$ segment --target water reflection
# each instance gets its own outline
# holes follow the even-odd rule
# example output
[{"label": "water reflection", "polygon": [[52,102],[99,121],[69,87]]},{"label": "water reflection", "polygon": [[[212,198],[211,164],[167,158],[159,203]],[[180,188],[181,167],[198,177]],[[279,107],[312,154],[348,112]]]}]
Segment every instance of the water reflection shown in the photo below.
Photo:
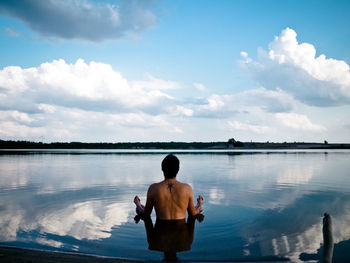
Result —
[{"label": "water reflection", "polygon": [[314,156],[305,155],[301,156],[294,154],[286,155],[282,154],[280,155],[262,155],[256,156],[252,155],[242,156],[227,156],[227,161],[218,164],[212,168],[208,166],[204,174],[208,174],[212,180],[207,182],[208,191],[205,192],[209,198],[209,203],[219,205],[224,205],[228,206],[233,203],[239,203],[245,206],[260,209],[278,209],[287,206],[295,201],[300,196],[313,189],[312,178],[316,175],[320,176],[323,172],[325,163],[320,161]]},{"label": "water reflection", "polygon": [[38,223],[38,227],[42,232],[49,233],[61,236],[65,236],[68,235],[78,240],[86,239],[89,240],[97,240],[110,237],[112,228],[119,226],[127,222],[128,218],[128,214],[130,210],[127,204],[116,203],[103,206],[100,201],[90,202],[83,202],[72,205],[59,211],[53,211],[44,214]]},{"label": "water reflection", "polygon": [[[158,171],[159,163],[156,163],[161,157],[154,156],[152,159],[147,156],[125,156],[121,155],[115,156],[86,155],[82,156],[78,155],[29,155],[0,155],[0,189],[16,189],[30,186],[31,187],[35,186],[39,194],[59,192],[66,190],[77,190],[95,186],[112,186],[121,185],[131,186],[147,184],[151,180],[158,180],[161,176]],[[142,170],[138,169],[142,166]]]},{"label": "water reflection", "polygon": [[[29,240],[34,239],[36,243],[57,248],[62,247],[65,245],[62,241],[62,237],[68,236],[78,240],[98,240],[110,238],[115,228],[127,223],[129,216],[132,212],[132,209],[128,203],[122,202],[123,198],[119,198],[119,202],[102,199],[107,190],[96,187],[88,189],[47,194],[42,194],[36,195],[26,189],[19,189],[10,191],[6,194],[3,194],[0,203],[0,241],[5,242],[16,241],[25,238]],[[123,195],[124,191],[118,189],[110,189],[109,194],[113,194],[117,197]],[[57,240],[48,239],[48,235],[56,239]],[[98,200],[86,200],[94,198]]]},{"label": "water reflection", "polygon": [[149,251],[150,250],[163,252],[164,257],[163,261],[178,261],[177,253],[190,250],[193,241],[195,224],[196,220],[200,222],[204,220],[204,214],[199,214],[195,216],[188,216],[187,223],[185,219],[175,220],[162,220],[156,219],[154,226],[151,217],[147,217],[135,216],[135,221],[137,224],[141,218],[144,221],[147,237]]},{"label": "water reflection", "polygon": [[[290,258],[294,262],[301,262],[307,257],[317,256],[322,248],[322,216],[324,212],[330,213],[334,220],[334,262],[350,262],[350,235],[350,206],[349,153],[309,154],[291,154],[225,155],[195,154],[179,155],[181,166],[179,177],[193,186],[195,196],[201,193],[208,201],[205,209],[206,217],[205,222],[196,228],[195,238],[190,251],[180,253],[183,260],[237,260],[260,259],[268,257]],[[153,260],[162,254],[145,249],[148,240],[142,224],[133,224],[134,206],[130,201],[136,193],[146,193],[149,183],[163,179],[159,164],[164,155],[109,155],[105,156],[91,155],[30,155],[12,156],[0,155],[0,243],[24,247],[83,252],[108,256],[127,257]],[[338,261],[338,252],[344,257]]]},{"label": "water reflection", "polygon": [[[250,224],[245,227],[242,233],[249,241],[246,245],[247,249],[251,249],[251,253],[256,256],[271,255],[285,255],[294,262],[300,262],[302,254],[315,254],[323,242],[322,229],[322,216],[325,211],[330,211],[333,218],[333,226],[334,244],[350,239],[350,225],[349,227],[350,212],[349,208],[350,202],[350,195],[333,192],[321,193],[305,195],[297,200],[291,205],[281,210],[267,210]],[[349,258],[349,252],[347,252],[347,258]]]}]

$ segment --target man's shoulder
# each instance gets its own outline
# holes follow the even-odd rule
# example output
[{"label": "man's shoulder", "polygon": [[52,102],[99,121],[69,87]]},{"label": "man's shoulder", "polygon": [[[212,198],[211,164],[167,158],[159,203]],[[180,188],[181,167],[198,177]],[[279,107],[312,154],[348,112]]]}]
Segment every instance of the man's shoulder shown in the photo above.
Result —
[{"label": "man's shoulder", "polygon": [[156,191],[161,188],[161,183],[163,182],[156,182],[158,183],[154,183],[149,186],[149,191]]},{"label": "man's shoulder", "polygon": [[183,183],[179,181],[178,181],[183,189],[185,189],[189,191],[193,189],[192,188],[191,185],[187,184],[188,183]]},{"label": "man's shoulder", "polygon": [[154,183],[149,186],[149,189],[154,189],[159,187],[160,183],[159,181],[158,183]]}]

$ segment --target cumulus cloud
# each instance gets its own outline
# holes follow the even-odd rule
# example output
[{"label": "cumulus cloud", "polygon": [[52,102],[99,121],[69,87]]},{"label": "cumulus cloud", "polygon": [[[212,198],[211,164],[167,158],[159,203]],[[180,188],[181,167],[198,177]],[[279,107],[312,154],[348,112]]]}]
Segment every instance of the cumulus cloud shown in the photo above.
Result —
[{"label": "cumulus cloud", "polygon": [[[257,138],[263,135],[272,137],[278,135],[280,140],[285,140],[278,131],[287,132],[293,130],[307,134],[320,134],[327,130],[323,126],[316,124],[306,115],[292,113],[297,109],[305,108],[305,104],[295,99],[292,93],[281,88],[272,89],[261,87],[236,93],[222,94],[210,94],[205,97],[180,97],[184,89],[182,84],[175,81],[161,79],[148,74],[144,80],[128,80],[118,71],[108,64],[92,61],[88,63],[81,59],[72,64],[60,59],[44,63],[37,67],[23,68],[16,66],[9,66],[0,70],[0,138],[5,139],[22,139],[52,141],[102,141],[146,141],[155,140],[154,134],[159,134],[158,140],[193,140],[195,134],[201,133],[201,140],[213,139],[210,134],[209,129],[224,138],[229,136],[232,131],[241,136],[241,140]],[[193,83],[192,92],[196,90],[200,94],[206,87],[200,83]],[[217,119],[216,125],[209,124],[213,119]]]},{"label": "cumulus cloud", "polygon": [[36,237],[35,242],[40,244],[42,245],[49,246],[57,248],[63,247],[64,244],[61,242],[60,242],[53,240],[48,240],[50,239],[39,237],[41,238],[37,238]]},{"label": "cumulus cloud", "polygon": [[134,81],[132,82],[132,86],[137,89],[157,90],[169,90],[176,89],[180,88],[180,87],[179,83],[172,81],[165,80],[159,79],[149,74],[147,76],[148,80],[144,81]]},{"label": "cumulus cloud", "polygon": [[0,2],[0,13],[6,15],[19,19],[26,23],[30,28],[44,36],[66,39],[82,39],[96,42],[111,39],[119,38],[128,33],[136,33],[141,32],[155,25],[156,21],[156,17],[151,10],[154,0],[121,0],[114,4],[105,1],[101,2],[86,0],[72,0],[62,1],[56,0],[40,1],[36,0],[32,1],[30,0],[16,1],[6,0]]},{"label": "cumulus cloud", "polygon": [[291,95],[279,89],[275,90],[268,90],[264,88],[256,88],[258,89],[249,90],[234,94],[230,94],[222,95],[214,94],[207,98],[205,103],[203,103],[196,108],[195,115],[198,116],[224,118],[236,113],[262,112],[260,111],[269,112],[288,112],[295,108],[297,103]]},{"label": "cumulus cloud", "polygon": [[241,52],[241,56],[244,58],[242,65],[246,68],[253,78],[265,88],[271,90],[280,89],[291,94],[297,99],[306,104],[318,106],[329,106],[350,104],[350,67],[346,62],[330,58],[326,58],[323,54],[316,58],[316,49],[312,44],[306,43],[299,44],[297,40],[297,34],[293,29],[287,28],[280,33],[280,36],[275,37],[274,41],[269,44],[269,51],[259,50],[259,59],[255,61],[248,57],[247,52]]},{"label": "cumulus cloud", "polygon": [[323,126],[311,123],[307,116],[299,114],[291,113],[276,113],[275,115],[277,119],[278,119],[286,126],[297,130],[301,130],[319,132],[327,130]]},{"label": "cumulus cloud", "polygon": [[193,83],[193,85],[197,90],[202,91],[207,91],[208,90],[205,86],[204,84],[200,83]]},{"label": "cumulus cloud", "polygon": [[235,130],[239,130],[248,131],[256,133],[264,133],[268,131],[269,129],[269,127],[264,125],[255,125],[244,123],[243,123],[236,121],[228,121],[229,126],[230,126]]},{"label": "cumulus cloud", "polygon": [[192,109],[188,108],[178,105],[177,105],[174,112],[177,115],[181,115],[189,117],[192,116],[194,111]]},{"label": "cumulus cloud", "polygon": [[0,98],[2,110],[20,110],[26,112],[38,112],[43,110],[43,104],[62,106],[95,111],[133,111],[142,110],[147,112],[147,110],[154,111],[155,103],[159,109],[161,103],[165,104],[172,100],[171,96],[164,93],[157,87],[161,84],[164,89],[170,84],[171,88],[176,85],[172,82],[162,81],[152,77],[149,81],[137,82],[132,86],[119,72],[115,71],[110,65],[96,62],[85,63],[81,58],[74,64],[69,64],[61,59],[48,63],[44,63],[37,68],[33,68],[23,69],[19,67],[7,67],[0,71]]},{"label": "cumulus cloud", "polygon": [[173,81],[159,79],[149,75],[146,80],[138,81],[130,81],[123,77],[121,73],[115,70],[108,64],[93,62],[87,63],[80,58],[76,63],[70,64],[61,59],[41,64],[40,67],[24,68],[13,66],[6,67],[0,70],[0,135],[7,138],[13,136],[25,138],[32,137],[38,137],[48,135],[69,140],[75,138],[80,140],[80,136],[94,133],[100,136],[105,136],[104,132],[112,134],[125,127],[135,129],[160,128],[166,128],[168,132],[178,133],[181,127],[172,126],[163,115],[169,114],[174,117],[179,116],[192,116],[192,109],[177,105],[176,99],[165,92],[180,88],[180,84]]}]

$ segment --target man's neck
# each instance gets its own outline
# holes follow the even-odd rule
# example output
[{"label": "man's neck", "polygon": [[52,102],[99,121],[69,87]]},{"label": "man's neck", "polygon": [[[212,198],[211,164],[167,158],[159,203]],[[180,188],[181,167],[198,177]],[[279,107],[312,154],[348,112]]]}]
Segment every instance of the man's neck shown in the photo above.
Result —
[{"label": "man's neck", "polygon": [[174,178],[166,178],[165,177],[164,182],[170,183],[173,183],[177,181],[176,178],[177,177],[172,177]]}]

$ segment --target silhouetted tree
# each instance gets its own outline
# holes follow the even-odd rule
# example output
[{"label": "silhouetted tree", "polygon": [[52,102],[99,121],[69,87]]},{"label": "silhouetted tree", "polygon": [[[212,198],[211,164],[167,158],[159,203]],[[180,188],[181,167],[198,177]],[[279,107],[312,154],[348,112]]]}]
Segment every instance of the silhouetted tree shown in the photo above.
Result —
[{"label": "silhouetted tree", "polygon": [[227,143],[228,145],[228,147],[243,147],[244,145],[245,144],[239,141],[237,141],[233,138],[230,138]]}]

